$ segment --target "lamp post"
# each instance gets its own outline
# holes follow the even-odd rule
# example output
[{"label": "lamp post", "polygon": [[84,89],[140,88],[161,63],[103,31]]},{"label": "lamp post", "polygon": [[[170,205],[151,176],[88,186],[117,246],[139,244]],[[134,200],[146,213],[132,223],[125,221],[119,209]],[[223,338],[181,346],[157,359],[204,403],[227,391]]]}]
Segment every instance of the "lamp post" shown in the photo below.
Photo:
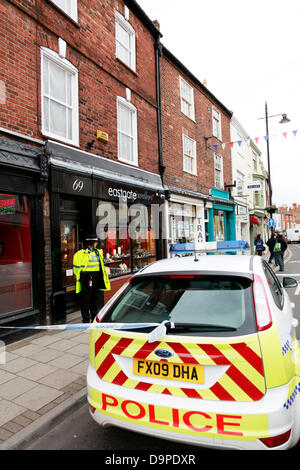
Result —
[{"label": "lamp post", "polygon": [[268,173],[268,177],[269,197],[269,205],[271,208],[272,204],[272,190],[271,181],[270,162],[269,139],[268,119],[274,117],[282,116],[280,117],[282,117],[279,123],[282,124],[290,122],[290,119],[287,118],[287,114],[283,113],[269,116],[268,111],[267,102],[265,102],[265,117],[263,118],[258,118],[261,119],[265,119],[266,129],[266,133],[267,153]]}]

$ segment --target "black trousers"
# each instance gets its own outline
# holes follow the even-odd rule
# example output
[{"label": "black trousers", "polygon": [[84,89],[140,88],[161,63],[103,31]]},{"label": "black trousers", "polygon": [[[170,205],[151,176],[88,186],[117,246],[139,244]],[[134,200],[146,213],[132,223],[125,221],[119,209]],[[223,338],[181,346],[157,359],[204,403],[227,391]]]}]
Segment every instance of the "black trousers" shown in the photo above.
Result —
[{"label": "black trousers", "polygon": [[[80,295],[81,296],[80,301],[82,320],[85,323],[93,322],[95,317],[103,306],[104,304],[104,291],[99,289],[104,287],[103,280],[98,278],[99,273],[91,275],[87,273],[82,273],[81,277],[81,281],[82,289]],[[92,278],[92,286],[89,286],[89,282]]]}]

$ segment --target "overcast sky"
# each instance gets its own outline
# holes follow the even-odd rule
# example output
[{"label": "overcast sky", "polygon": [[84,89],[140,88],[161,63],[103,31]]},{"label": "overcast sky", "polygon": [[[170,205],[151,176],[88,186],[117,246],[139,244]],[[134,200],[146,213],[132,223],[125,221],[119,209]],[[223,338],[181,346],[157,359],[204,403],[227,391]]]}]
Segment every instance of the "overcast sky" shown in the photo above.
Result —
[{"label": "overcast sky", "polygon": [[[267,170],[266,145],[264,137],[266,133],[265,120],[260,118],[265,116],[265,102],[267,102],[269,115],[286,113],[291,122],[287,124],[279,124],[280,117],[269,118],[270,150],[270,169],[273,191],[273,203],[290,205],[294,202],[300,203],[300,27],[300,0],[216,0],[212,1],[188,0],[137,0],[150,19],[159,21],[163,43],[200,81],[207,80],[207,87],[234,115],[253,139],[259,137],[257,145],[262,152],[264,164]],[[282,133],[287,133],[285,138]]]}]

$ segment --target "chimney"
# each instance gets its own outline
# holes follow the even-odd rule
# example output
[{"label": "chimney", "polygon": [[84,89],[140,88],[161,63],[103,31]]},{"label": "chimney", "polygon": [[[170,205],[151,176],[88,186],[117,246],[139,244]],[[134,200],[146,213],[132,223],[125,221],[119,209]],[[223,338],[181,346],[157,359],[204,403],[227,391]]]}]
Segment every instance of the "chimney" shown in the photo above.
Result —
[{"label": "chimney", "polygon": [[154,20],[153,23],[156,28],[156,29],[160,31],[160,25],[158,21],[156,20]]}]

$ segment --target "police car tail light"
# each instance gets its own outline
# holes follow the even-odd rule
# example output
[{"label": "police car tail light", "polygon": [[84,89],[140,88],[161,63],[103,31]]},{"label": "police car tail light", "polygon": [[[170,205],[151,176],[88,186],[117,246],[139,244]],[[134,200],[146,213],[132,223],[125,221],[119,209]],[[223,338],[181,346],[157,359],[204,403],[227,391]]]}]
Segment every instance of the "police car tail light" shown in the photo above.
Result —
[{"label": "police car tail light", "polygon": [[262,278],[258,275],[254,275],[253,290],[253,294],[255,310],[257,327],[258,331],[262,331],[267,329],[272,326],[272,320],[270,308],[265,289]]},{"label": "police car tail light", "polygon": [[260,439],[268,448],[272,448],[277,447],[283,444],[289,440],[291,432],[291,430],[279,435]]}]

